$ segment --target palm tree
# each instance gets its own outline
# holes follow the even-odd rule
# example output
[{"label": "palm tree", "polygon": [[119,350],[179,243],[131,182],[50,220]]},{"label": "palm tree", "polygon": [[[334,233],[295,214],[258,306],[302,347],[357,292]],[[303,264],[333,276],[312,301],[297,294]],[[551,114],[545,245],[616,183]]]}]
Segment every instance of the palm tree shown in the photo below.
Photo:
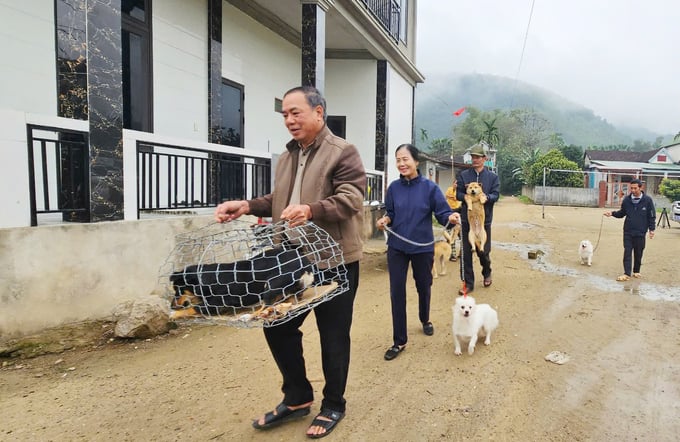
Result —
[{"label": "palm tree", "polygon": [[497,117],[492,120],[490,121],[482,121],[485,126],[484,131],[479,140],[480,142],[484,141],[491,147],[498,143],[499,139],[498,129],[495,125]]},{"label": "palm tree", "polygon": [[674,139],[672,140],[676,141],[680,140],[680,132],[678,132],[674,137]]}]

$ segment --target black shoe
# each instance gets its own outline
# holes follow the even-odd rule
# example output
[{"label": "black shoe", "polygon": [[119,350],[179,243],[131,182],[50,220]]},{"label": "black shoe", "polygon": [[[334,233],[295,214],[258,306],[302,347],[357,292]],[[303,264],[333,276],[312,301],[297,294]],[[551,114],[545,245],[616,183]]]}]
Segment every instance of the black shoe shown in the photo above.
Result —
[{"label": "black shoe", "polygon": [[385,352],[384,359],[388,361],[395,359],[403,350],[404,350],[405,346],[400,346],[394,345]]},{"label": "black shoe", "polygon": [[428,323],[423,324],[423,332],[428,336],[432,336],[434,333],[434,328],[432,323],[430,322],[426,322]]}]

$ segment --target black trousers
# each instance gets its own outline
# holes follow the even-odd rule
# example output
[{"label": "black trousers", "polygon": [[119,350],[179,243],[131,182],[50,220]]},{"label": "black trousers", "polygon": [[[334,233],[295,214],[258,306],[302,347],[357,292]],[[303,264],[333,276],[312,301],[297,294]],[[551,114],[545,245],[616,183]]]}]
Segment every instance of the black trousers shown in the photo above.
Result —
[{"label": "black trousers", "polygon": [[[344,397],[350,361],[350,330],[352,321],[353,307],[359,280],[359,262],[354,262],[346,265],[349,287],[348,291],[318,305],[314,309],[321,347],[322,365],[325,381],[321,407],[344,413],[346,404]],[[306,312],[282,324],[272,327],[264,328],[265,337],[275,361],[283,377],[282,390],[284,395],[283,404],[294,406],[313,401],[314,397],[313,388],[307,377],[302,342],[303,333],[299,329],[310,312]]]},{"label": "black trousers", "polygon": [[[461,233],[462,251],[461,270],[466,286],[467,290],[474,290],[475,278],[473,267],[472,249],[468,237],[470,229],[469,223],[463,223]],[[480,263],[482,268],[482,274],[483,278],[491,277],[491,261],[490,257],[491,245],[491,224],[485,224],[484,228],[486,232],[487,238],[483,251],[476,251]]]},{"label": "black trousers", "polygon": [[[633,273],[640,273],[643,251],[646,244],[646,240],[645,236],[634,236],[624,233],[623,240],[624,249],[623,260],[624,273],[630,277]],[[631,271],[631,266],[632,268],[632,274]]]},{"label": "black trousers", "polygon": [[434,252],[414,254],[407,254],[398,250],[388,247],[387,254],[387,260],[390,285],[390,293],[393,329],[393,345],[404,345],[408,342],[407,331],[406,294],[406,284],[409,261],[411,264],[413,277],[415,282],[419,303],[419,318],[421,323],[429,322],[432,279],[432,267],[434,259]]}]

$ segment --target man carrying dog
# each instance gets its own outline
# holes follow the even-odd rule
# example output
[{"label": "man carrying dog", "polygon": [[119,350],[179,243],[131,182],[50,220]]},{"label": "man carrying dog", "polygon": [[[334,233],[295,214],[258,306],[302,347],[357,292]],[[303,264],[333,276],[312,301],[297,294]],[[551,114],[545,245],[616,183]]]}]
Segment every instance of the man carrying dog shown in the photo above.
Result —
[{"label": "man carrying dog", "polygon": [[[344,416],[346,404],[344,397],[350,360],[350,329],[352,321],[353,305],[359,278],[359,261],[362,255],[361,231],[366,175],[359,153],[355,146],[334,135],[326,125],[326,102],[317,89],[308,85],[291,89],[283,97],[282,112],[286,126],[293,139],[288,143],[276,166],[274,189],[272,194],[246,201],[230,201],[222,203],[216,208],[215,217],[218,222],[230,221],[242,215],[271,216],[273,221],[288,220],[290,226],[295,227],[310,220],[328,232],[339,244],[343,251],[349,286],[349,291],[320,304],[314,308],[321,345],[322,366],[325,380],[321,410],[305,433],[312,439],[327,436]],[[301,325],[307,317],[307,312],[277,326],[264,328],[265,337],[283,378],[282,391],[284,395],[282,402],[272,410],[253,422],[253,428],[264,430],[309,414],[313,398],[313,388],[307,377],[303,354]]]},{"label": "man carrying dog", "polygon": [[466,188],[470,182],[479,182],[486,197],[484,208],[485,219],[484,226],[487,238],[484,249],[476,251],[482,268],[483,283],[484,287],[489,287],[492,283],[492,273],[490,256],[491,246],[491,227],[494,203],[499,199],[500,184],[498,176],[493,172],[485,167],[486,153],[484,143],[479,143],[472,146],[470,150],[472,167],[461,172],[457,179],[457,199],[462,202],[461,210],[462,242],[462,270],[465,286],[465,290],[461,288],[459,294],[469,293],[474,290],[475,282],[475,277],[473,268],[471,243],[465,239],[469,237],[470,225],[468,218],[468,208],[465,202]]},{"label": "man carrying dog", "polygon": [[631,275],[636,278],[641,278],[640,270],[643,252],[646,243],[645,236],[649,229],[649,239],[654,239],[656,216],[655,207],[652,199],[641,190],[642,182],[638,179],[633,179],[629,186],[631,193],[623,199],[620,210],[604,212],[606,217],[625,218],[623,229],[624,233],[623,238],[624,251],[623,260],[624,274],[617,277],[617,281],[626,281],[630,279]]}]

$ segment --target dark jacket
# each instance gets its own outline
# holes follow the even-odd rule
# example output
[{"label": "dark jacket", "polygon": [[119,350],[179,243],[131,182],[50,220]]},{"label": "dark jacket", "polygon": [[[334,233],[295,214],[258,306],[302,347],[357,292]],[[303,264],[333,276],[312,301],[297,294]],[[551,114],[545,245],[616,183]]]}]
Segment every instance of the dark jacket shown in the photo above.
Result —
[{"label": "dark jacket", "polygon": [[482,185],[482,189],[487,197],[487,201],[484,205],[485,217],[485,225],[491,225],[493,214],[493,207],[495,203],[499,198],[500,183],[497,175],[485,167],[479,174],[472,168],[463,170],[457,177],[457,199],[463,202],[461,208],[461,218],[462,224],[468,224],[467,211],[467,206],[464,199],[467,184],[471,182],[478,182]]},{"label": "dark jacket", "polygon": [[655,207],[652,198],[642,192],[640,201],[636,204],[633,203],[632,194],[627,195],[622,201],[620,210],[611,212],[613,217],[620,218],[625,217],[623,228],[625,234],[633,236],[645,236],[647,231],[654,231],[656,224],[656,216]]},{"label": "dark jacket", "polygon": [[433,213],[440,225],[447,225],[449,217],[453,212],[437,184],[430,180],[419,175],[410,181],[402,176],[390,184],[386,192],[385,205],[386,213],[392,222],[388,227],[397,234],[411,241],[422,244],[430,244],[426,246],[419,246],[406,242],[394,235],[388,235],[388,246],[408,254],[427,253],[433,253],[434,249],[433,243],[434,239],[432,224],[432,217]]}]

